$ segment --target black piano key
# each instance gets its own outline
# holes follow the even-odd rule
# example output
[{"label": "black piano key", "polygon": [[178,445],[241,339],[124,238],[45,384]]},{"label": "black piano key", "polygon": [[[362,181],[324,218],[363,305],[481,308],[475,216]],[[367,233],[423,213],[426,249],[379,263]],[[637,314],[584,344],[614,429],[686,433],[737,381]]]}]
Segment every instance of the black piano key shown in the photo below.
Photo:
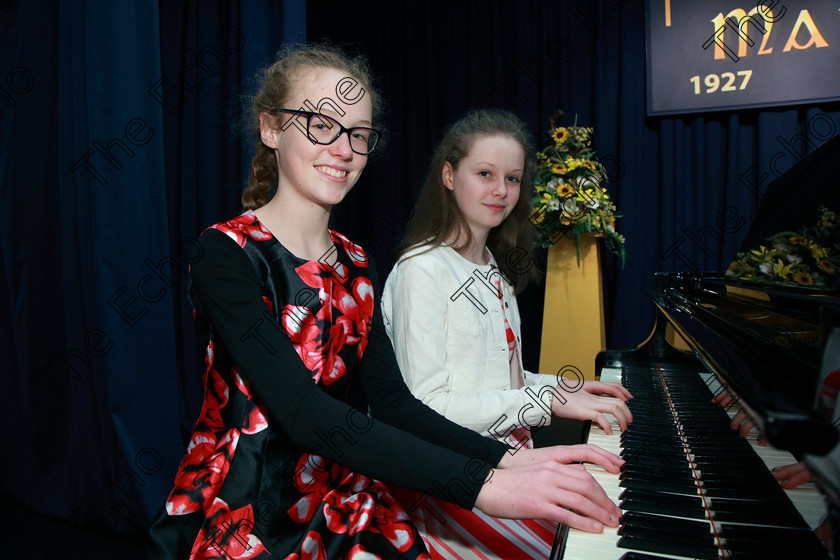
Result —
[{"label": "black piano key", "polygon": [[687,556],[698,558],[712,557],[718,552],[710,535],[707,543],[697,543],[683,539],[663,539],[656,537],[649,538],[633,534],[622,536],[619,540],[617,546],[623,548],[668,554]]},{"label": "black piano key", "polygon": [[[628,552],[621,556],[620,560],[680,560],[676,558],[669,556],[660,556],[662,555],[653,556],[648,554],[633,552]],[[714,556],[704,560],[717,560],[717,554]]]},{"label": "black piano key", "polygon": [[684,483],[675,483],[652,480],[629,478],[619,481],[619,486],[623,488],[627,488],[643,490],[658,491],[665,491],[679,493],[689,493],[698,491],[696,487],[691,481]]},{"label": "black piano key", "polygon": [[[707,519],[705,505],[710,506],[713,519],[727,529],[721,537],[727,559],[734,559],[826,558],[812,531],[791,529],[806,526],[784,492],[748,443],[730,428],[730,419],[725,410],[712,401],[713,395],[695,369],[683,369],[662,363],[653,371],[647,363],[635,366],[624,363],[622,382],[636,397],[627,403],[634,416],[634,423],[619,436],[625,463],[621,470],[619,484],[624,489],[619,504],[626,510],[620,521],[618,546],[628,549],[622,560],[663,560],[662,554],[711,560],[723,553]],[[761,523],[775,525],[769,530],[754,525]],[[700,494],[707,496],[705,504]]]},{"label": "black piano key", "polygon": [[663,538],[670,538],[675,535],[685,539],[693,539],[703,541],[707,538],[712,538],[709,522],[675,518],[646,513],[628,511],[621,516],[618,534],[622,535],[635,533],[649,535],[654,534],[659,535]]},{"label": "black piano key", "polygon": [[[769,507],[766,501],[716,499],[711,502],[715,520],[721,522],[733,522],[768,525],[773,525],[785,527],[794,527],[797,520],[795,507],[788,502]],[[810,530],[803,520],[799,528]]]},{"label": "black piano key", "polygon": [[810,560],[819,560],[828,558],[827,552],[817,540],[810,529],[791,529],[779,527],[763,527],[727,524],[721,524],[721,535],[725,540],[726,548],[732,552],[733,558],[759,558],[771,560],[778,558],[790,559],[795,558],[806,558]]},{"label": "black piano key", "polygon": [[635,511],[701,519],[706,518],[706,512],[701,498],[696,496],[689,496],[634,489],[626,489],[619,497],[621,509],[627,511]]},{"label": "black piano key", "polygon": [[681,480],[686,479],[694,480],[694,473],[690,468],[686,467],[676,466],[646,465],[637,462],[635,457],[627,453],[624,465],[619,469],[619,474],[623,476],[644,476],[650,478],[654,478],[677,479]]}]

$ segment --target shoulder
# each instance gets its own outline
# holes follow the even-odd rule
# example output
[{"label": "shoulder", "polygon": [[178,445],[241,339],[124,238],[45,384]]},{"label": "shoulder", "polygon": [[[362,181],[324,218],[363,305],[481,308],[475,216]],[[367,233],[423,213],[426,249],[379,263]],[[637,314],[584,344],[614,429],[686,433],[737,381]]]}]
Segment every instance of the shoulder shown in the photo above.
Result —
[{"label": "shoulder", "polygon": [[265,230],[253,214],[248,212],[230,220],[217,223],[205,229],[197,240],[197,256],[190,264],[190,274],[192,279],[211,277],[221,274],[228,276],[245,274],[249,276],[254,270],[252,259],[255,253],[260,253],[259,247],[264,244],[253,241],[265,242],[272,239],[271,233]]},{"label": "shoulder", "polygon": [[367,254],[361,246],[353,242],[342,234],[334,230],[330,230],[330,234],[333,240],[341,246],[344,251],[348,256],[353,264],[360,267],[368,267],[370,262]]},{"label": "shoulder", "polygon": [[450,255],[451,249],[442,245],[433,246],[427,245],[420,247],[416,247],[411,249],[402,255],[394,265],[394,271],[417,270],[441,271],[449,268]]},{"label": "shoulder", "polygon": [[471,270],[465,270],[459,255],[447,245],[415,247],[402,255],[392,269],[386,281],[384,294],[394,291],[400,293],[422,291],[440,293],[446,293],[454,291],[471,274]]},{"label": "shoulder", "polygon": [[[253,212],[248,211],[230,220],[217,223],[206,229],[202,236],[214,230],[226,235],[234,241],[241,247],[245,247],[246,243],[250,239],[257,241],[266,241],[272,238],[271,233],[267,231],[259,221]],[[214,238],[211,234],[210,239]]]}]

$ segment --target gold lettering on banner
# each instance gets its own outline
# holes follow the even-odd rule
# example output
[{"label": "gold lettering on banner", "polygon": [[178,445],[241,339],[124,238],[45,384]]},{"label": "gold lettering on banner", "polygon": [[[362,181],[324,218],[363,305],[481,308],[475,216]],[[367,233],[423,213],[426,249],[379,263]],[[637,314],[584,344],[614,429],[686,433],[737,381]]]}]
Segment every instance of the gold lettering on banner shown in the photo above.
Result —
[{"label": "gold lettering on banner", "polygon": [[[739,8],[733,10],[724,17],[720,12],[712,21],[715,27],[714,37],[719,35],[729,19],[734,19],[738,37],[737,57],[745,57],[747,53],[747,47],[755,45],[753,40],[749,38],[747,24],[751,24],[763,35],[762,44],[757,54],[768,54],[772,53],[772,47],[766,49],[774,18],[772,10],[765,6],[761,6],[763,14],[759,15],[759,5],[748,12]],[[715,42],[714,60],[723,59],[725,55],[722,44]]]},{"label": "gold lettering on banner", "polygon": [[[794,48],[801,50],[814,46],[817,48],[828,47],[829,45],[822,36],[815,24],[808,10],[804,8],[800,13],[798,18],[782,52],[787,52]],[[810,40],[804,45],[797,42],[797,37],[800,30],[803,25],[805,26],[810,35]]]},{"label": "gold lettering on banner", "polygon": [[[760,4],[748,12],[740,8],[733,9],[725,16],[721,12],[710,21],[714,24],[714,36],[720,39],[715,41],[714,54],[714,60],[721,60],[726,58],[725,48],[730,52],[730,58],[736,61],[735,55],[723,40],[723,35],[727,26],[735,32],[738,38],[737,58],[746,57],[748,47],[754,46],[755,42],[749,35],[748,24],[757,29],[763,36],[761,44],[755,55],[765,55],[773,53],[773,47],[768,45],[772,32],[773,22],[781,18],[775,15],[770,7]],[[820,48],[830,46],[821,34],[808,10],[803,8],[799,14],[782,52],[788,52],[793,49],[804,50],[811,47]],[[801,43],[797,40],[800,30],[804,27],[809,35],[809,40],[805,43]]]}]

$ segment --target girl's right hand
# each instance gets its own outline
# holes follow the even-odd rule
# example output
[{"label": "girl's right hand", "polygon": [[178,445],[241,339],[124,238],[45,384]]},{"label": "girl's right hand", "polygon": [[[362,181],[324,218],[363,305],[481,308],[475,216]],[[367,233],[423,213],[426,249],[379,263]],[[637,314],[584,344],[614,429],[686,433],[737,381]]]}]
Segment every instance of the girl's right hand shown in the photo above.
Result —
[{"label": "girl's right hand", "polygon": [[[627,429],[628,424],[632,422],[632,414],[625,401],[627,397],[623,393],[619,393],[615,387],[620,388],[626,392],[624,388],[617,384],[591,381],[584,381],[583,387],[573,392],[568,391],[561,385],[557,384],[557,392],[552,399],[551,409],[554,416],[579,420],[590,420],[601,427],[607,435],[612,435],[612,429],[605,414],[610,414],[617,420],[622,431]],[[602,396],[605,390],[615,392],[615,396]]]},{"label": "girl's right hand", "polygon": [[475,506],[486,514],[497,517],[515,519],[544,519],[556,521],[587,532],[602,533],[604,526],[617,527],[621,511],[608,497],[596,480],[579,465],[564,465],[551,461],[515,468],[493,469],[478,495]]}]

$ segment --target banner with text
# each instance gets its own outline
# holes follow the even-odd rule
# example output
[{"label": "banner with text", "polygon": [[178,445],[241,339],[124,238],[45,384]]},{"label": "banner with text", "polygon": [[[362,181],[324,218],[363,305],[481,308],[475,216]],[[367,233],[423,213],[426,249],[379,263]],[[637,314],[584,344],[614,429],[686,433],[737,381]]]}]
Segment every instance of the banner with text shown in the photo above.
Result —
[{"label": "banner with text", "polygon": [[755,4],[755,0],[646,0],[647,98],[648,116],[738,109],[840,100],[840,0],[764,0]]}]

